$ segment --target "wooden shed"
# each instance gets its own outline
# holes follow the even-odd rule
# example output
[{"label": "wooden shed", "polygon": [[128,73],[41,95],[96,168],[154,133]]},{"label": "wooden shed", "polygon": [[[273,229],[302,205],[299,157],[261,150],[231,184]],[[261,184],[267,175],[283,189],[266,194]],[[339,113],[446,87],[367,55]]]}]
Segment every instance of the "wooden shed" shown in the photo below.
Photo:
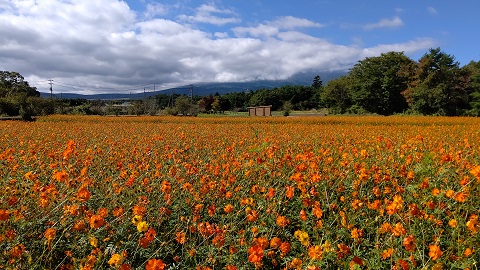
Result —
[{"label": "wooden shed", "polygon": [[267,106],[262,106],[250,107],[246,108],[248,109],[249,116],[271,116],[271,105]]}]

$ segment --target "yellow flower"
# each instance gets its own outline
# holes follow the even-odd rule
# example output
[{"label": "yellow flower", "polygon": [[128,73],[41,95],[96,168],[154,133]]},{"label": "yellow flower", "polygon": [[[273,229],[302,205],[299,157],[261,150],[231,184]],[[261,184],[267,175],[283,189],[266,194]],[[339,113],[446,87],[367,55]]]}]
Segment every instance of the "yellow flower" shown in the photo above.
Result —
[{"label": "yellow flower", "polygon": [[148,230],[148,226],[149,227],[147,223],[143,221],[139,222],[138,222],[137,226],[137,230],[140,232],[144,232]]},{"label": "yellow flower", "polygon": [[322,247],[324,252],[329,252],[333,250],[331,244],[329,240],[327,240],[323,243]]},{"label": "yellow flower", "polygon": [[109,265],[112,266],[119,266],[123,261],[123,259],[121,255],[116,253],[112,255],[108,262]]},{"label": "yellow flower", "polygon": [[132,218],[132,222],[136,227],[138,223],[141,222],[142,222],[142,216],[138,215],[136,215]]},{"label": "yellow flower", "polygon": [[303,232],[303,231],[298,230],[294,232],[294,237],[298,239],[302,245],[307,246],[309,245],[309,237],[307,232]]},{"label": "yellow flower", "polygon": [[97,247],[98,243],[97,237],[96,239],[94,236],[92,236],[89,238],[89,242],[93,247]]}]

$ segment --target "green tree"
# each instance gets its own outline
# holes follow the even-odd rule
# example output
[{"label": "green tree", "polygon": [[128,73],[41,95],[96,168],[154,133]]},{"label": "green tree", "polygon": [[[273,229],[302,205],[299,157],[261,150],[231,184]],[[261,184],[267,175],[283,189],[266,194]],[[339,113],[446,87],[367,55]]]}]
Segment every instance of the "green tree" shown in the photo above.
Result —
[{"label": "green tree", "polygon": [[467,84],[467,91],[469,95],[469,104],[470,110],[468,111],[468,115],[476,116],[480,116],[480,61],[476,62],[472,61],[461,69],[467,73],[468,77]]},{"label": "green tree", "polygon": [[415,111],[427,115],[435,114],[452,116],[461,114],[468,108],[467,77],[466,72],[459,67],[459,63],[455,60],[454,56],[449,55],[441,51],[440,48],[432,49],[421,58],[413,71],[413,77],[409,84],[409,87],[403,93],[410,106]]},{"label": "green tree", "polygon": [[40,94],[35,87],[30,87],[28,82],[24,80],[24,77],[17,72],[0,71],[0,97],[16,96],[20,94],[23,94],[28,97],[33,96],[40,96]]},{"label": "green tree", "polygon": [[31,103],[32,99],[28,99],[31,97],[39,97],[40,94],[35,87],[30,87],[27,81],[24,80],[24,77],[17,72],[0,71],[0,114],[5,114],[12,116],[21,115],[24,120],[32,120],[32,116],[34,115],[34,104]]},{"label": "green tree", "polygon": [[175,99],[175,109],[178,113],[183,115],[186,116],[186,115],[195,116],[198,114],[198,105],[194,104],[192,104],[192,100],[188,96],[182,95]]},{"label": "green tree", "polygon": [[342,76],[342,77],[332,80],[328,82],[320,96],[321,102],[323,104],[333,113],[345,113],[351,105],[350,89],[351,85],[351,78],[348,76]]},{"label": "green tree", "polygon": [[408,88],[409,77],[403,75],[402,71],[408,66],[414,65],[414,61],[409,58],[402,52],[389,52],[384,53],[377,57],[369,57],[358,62],[351,70],[349,74],[351,78],[351,91],[350,95],[352,100],[353,105],[359,106],[370,112],[385,115],[390,115],[396,113],[402,112],[409,107],[402,93]]},{"label": "green tree", "polygon": [[323,83],[320,76],[318,75],[314,77],[313,81],[312,86],[314,89],[318,89],[322,87]]}]

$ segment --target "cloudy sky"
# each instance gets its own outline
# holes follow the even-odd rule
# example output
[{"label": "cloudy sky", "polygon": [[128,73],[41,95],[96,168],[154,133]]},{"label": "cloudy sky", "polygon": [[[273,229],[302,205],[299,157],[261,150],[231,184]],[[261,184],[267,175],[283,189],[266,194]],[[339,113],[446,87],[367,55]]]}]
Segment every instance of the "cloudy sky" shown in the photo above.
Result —
[{"label": "cloudy sky", "polygon": [[22,74],[30,84],[43,92],[49,92],[48,80],[53,80],[54,92],[98,93],[150,91],[155,83],[156,90],[201,82],[245,81],[259,79],[284,79],[296,73],[306,71],[346,70],[359,60],[391,51],[402,51],[416,61],[431,48],[439,47],[445,52],[454,56],[462,66],[473,60],[480,61],[479,9],[480,0],[296,0],[213,0],[209,1],[183,0],[0,0],[0,70],[16,71]]}]

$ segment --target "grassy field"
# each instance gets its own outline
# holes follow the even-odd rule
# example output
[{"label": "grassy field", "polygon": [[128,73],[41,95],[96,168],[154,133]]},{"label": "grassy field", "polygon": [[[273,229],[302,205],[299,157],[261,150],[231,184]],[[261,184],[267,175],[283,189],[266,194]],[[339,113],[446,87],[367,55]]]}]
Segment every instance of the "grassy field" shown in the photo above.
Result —
[{"label": "grassy field", "polygon": [[303,116],[289,117],[139,117],[52,116],[39,118],[36,122],[0,121],[0,249],[0,269],[270,269],[275,268],[298,269],[477,269],[480,259],[480,118]]}]

